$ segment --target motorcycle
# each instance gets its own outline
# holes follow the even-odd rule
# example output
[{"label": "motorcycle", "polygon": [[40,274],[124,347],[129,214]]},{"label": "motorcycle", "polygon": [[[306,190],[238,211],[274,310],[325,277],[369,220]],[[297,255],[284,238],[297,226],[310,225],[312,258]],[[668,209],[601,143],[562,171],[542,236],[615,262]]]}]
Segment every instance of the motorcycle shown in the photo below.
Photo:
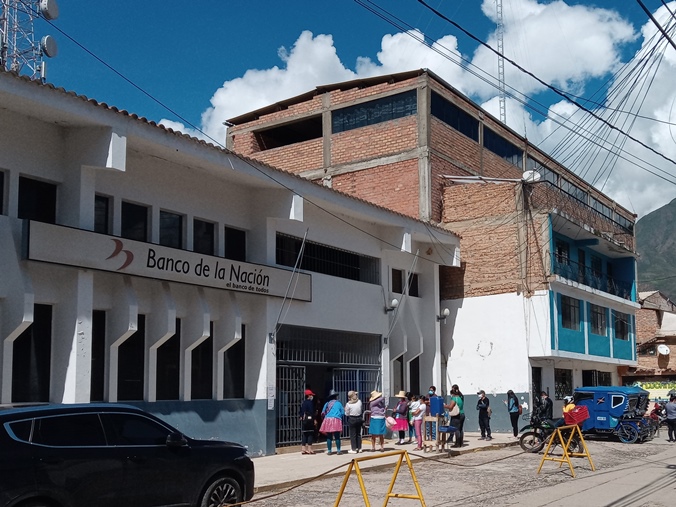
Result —
[{"label": "motorcycle", "polygon": [[[522,449],[527,452],[536,453],[542,450],[556,429],[556,421],[542,417],[537,408],[530,416],[530,424],[526,425],[519,431],[524,433],[520,438],[519,443]],[[568,447],[568,453],[583,452],[582,445],[577,436],[573,436]],[[564,440],[568,441],[568,435],[564,434]],[[558,445],[557,440],[552,444]],[[524,418],[529,417],[525,414]]]}]

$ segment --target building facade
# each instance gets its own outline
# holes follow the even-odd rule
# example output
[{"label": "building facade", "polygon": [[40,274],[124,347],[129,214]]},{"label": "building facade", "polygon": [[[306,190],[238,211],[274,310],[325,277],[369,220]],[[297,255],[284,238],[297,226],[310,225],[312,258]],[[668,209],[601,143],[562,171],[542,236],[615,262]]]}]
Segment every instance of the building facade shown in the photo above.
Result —
[{"label": "building facade", "polygon": [[[323,399],[330,388],[359,390],[365,396],[376,387],[390,394],[391,355],[412,354],[419,366],[414,381],[422,385],[440,380],[439,266],[459,266],[459,238],[451,232],[355,198],[165,128],[115,108],[6,72],[0,72],[0,254],[3,273],[0,279],[0,402],[123,402],[139,405],[195,437],[225,439],[245,443],[254,455],[273,453],[276,447],[301,442],[298,410],[307,384]],[[407,283],[392,291],[392,274]]]},{"label": "building facade", "polygon": [[[473,393],[482,388],[500,403],[510,388],[528,402],[542,389],[550,392],[552,399],[560,400],[577,386],[618,383],[617,366],[636,364],[635,345],[636,280],[634,230],[635,216],[529,143],[428,70],[422,70],[328,85],[229,120],[227,148],[426,222],[449,228],[460,235],[464,258],[461,267],[441,267],[441,304],[451,312],[441,332],[442,389],[455,382],[468,394],[467,405],[473,407]],[[408,390],[407,377],[413,365],[404,353],[400,357],[401,374],[393,374],[393,380]],[[507,427],[507,411],[498,410],[493,424]]]}]

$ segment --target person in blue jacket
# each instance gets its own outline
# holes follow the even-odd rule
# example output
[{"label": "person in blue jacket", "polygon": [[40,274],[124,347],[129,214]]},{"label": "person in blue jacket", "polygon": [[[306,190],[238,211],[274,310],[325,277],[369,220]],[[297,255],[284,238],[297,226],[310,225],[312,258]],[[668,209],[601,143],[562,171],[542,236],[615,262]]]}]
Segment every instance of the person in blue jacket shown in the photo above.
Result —
[{"label": "person in blue jacket", "polygon": [[332,389],[329,392],[328,400],[323,407],[322,414],[324,418],[319,431],[327,436],[327,455],[333,455],[332,445],[334,439],[336,442],[336,454],[341,455],[341,444],[342,422],[344,415],[344,405],[337,400],[339,393]]}]

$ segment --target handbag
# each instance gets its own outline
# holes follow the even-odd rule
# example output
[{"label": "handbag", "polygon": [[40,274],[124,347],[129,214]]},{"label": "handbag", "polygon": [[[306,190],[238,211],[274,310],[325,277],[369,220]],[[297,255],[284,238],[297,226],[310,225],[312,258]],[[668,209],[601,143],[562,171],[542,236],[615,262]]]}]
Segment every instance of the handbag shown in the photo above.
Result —
[{"label": "handbag", "polygon": [[460,413],[460,409],[456,402],[453,408],[449,411],[449,416],[452,417],[458,416]]},{"label": "handbag", "polygon": [[518,405],[518,414],[521,415],[522,415],[522,413],[523,409],[521,405]]},{"label": "handbag", "polygon": [[391,429],[396,425],[396,421],[393,417],[389,416],[386,419],[386,425],[387,429]]}]

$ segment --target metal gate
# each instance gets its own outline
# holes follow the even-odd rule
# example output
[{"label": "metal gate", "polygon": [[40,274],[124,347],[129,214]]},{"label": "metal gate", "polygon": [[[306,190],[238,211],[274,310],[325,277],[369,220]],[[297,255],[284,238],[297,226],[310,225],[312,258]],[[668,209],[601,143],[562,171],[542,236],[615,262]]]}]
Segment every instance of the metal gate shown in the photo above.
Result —
[{"label": "metal gate", "polygon": [[[380,369],[374,369],[337,368],[333,370],[333,388],[340,393],[340,399],[343,404],[347,402],[347,392],[351,390],[357,390],[363,405],[363,409],[366,410],[370,394],[374,390],[380,390]],[[344,423],[342,437],[349,437],[349,427]]]},{"label": "metal gate", "polygon": [[305,376],[306,370],[304,366],[277,365],[277,446],[300,444],[301,440],[301,427],[299,417],[300,406],[304,400]]}]

